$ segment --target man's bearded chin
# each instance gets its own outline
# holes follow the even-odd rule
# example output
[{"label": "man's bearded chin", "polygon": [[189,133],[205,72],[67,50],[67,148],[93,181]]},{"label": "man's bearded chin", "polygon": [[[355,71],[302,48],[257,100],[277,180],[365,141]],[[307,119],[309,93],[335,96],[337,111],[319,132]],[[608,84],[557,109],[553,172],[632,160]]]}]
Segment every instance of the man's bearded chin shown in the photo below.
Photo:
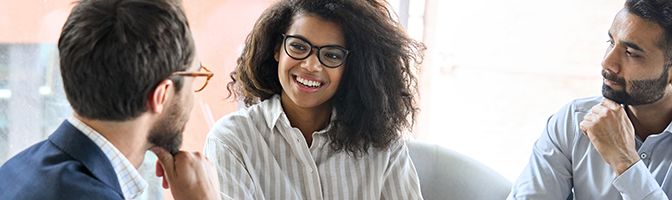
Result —
[{"label": "man's bearded chin", "polygon": [[[666,88],[668,84],[668,70],[666,68],[657,79],[636,80],[626,81],[622,78],[608,73],[605,71],[602,72],[604,79],[617,83],[622,86],[622,90],[615,90],[607,85],[603,84],[602,89],[602,93],[604,97],[620,104],[631,105],[644,105],[653,103],[659,100],[664,96]],[[628,84],[630,87],[630,92],[625,91]]]},{"label": "man's bearded chin", "polygon": [[182,111],[181,107],[176,105],[172,105],[169,112],[155,123],[150,131],[149,135],[148,140],[151,144],[165,149],[174,155],[178,153],[182,143],[183,132],[187,121],[187,117]]}]

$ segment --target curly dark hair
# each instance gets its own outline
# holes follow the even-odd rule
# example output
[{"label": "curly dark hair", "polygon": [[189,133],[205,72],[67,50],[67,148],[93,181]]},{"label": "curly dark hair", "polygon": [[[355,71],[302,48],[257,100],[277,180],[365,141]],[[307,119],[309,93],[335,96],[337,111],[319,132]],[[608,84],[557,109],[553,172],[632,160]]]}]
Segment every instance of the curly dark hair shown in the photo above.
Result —
[{"label": "curly dark hair", "polygon": [[331,147],[336,151],[345,150],[356,155],[367,152],[370,147],[386,148],[393,142],[398,141],[404,129],[411,129],[418,110],[414,97],[417,92],[416,64],[421,64],[425,45],[408,37],[401,26],[395,19],[386,2],[374,0],[281,0],[266,10],[256,22],[253,29],[246,39],[245,47],[237,62],[237,68],[231,75],[232,81],[228,83],[227,88],[230,94],[243,97],[245,104],[249,106],[270,98],[277,94],[281,94],[282,90],[278,75],[278,63],[274,58],[274,53],[281,47],[282,36],[288,29],[296,15],[311,15],[341,25],[347,46],[351,51],[346,60],[347,65],[338,89],[330,101],[338,114],[327,134],[331,140]]}]

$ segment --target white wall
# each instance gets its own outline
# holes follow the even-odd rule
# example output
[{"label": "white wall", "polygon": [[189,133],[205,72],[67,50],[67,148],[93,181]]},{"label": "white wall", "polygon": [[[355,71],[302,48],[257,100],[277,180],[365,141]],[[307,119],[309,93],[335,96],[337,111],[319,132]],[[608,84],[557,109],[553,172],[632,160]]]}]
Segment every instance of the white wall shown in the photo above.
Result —
[{"label": "white wall", "polygon": [[576,98],[601,95],[600,63],[607,46],[607,33],[614,15],[622,6],[625,1],[601,0],[565,0],[559,1],[541,0],[483,0],[479,1],[427,0],[424,21],[424,37],[428,50],[425,63],[422,68],[421,85],[421,117],[418,122],[417,138],[437,143],[472,157],[490,166],[512,181],[516,179],[528,160],[533,143],[539,137],[547,119],[563,105]]}]

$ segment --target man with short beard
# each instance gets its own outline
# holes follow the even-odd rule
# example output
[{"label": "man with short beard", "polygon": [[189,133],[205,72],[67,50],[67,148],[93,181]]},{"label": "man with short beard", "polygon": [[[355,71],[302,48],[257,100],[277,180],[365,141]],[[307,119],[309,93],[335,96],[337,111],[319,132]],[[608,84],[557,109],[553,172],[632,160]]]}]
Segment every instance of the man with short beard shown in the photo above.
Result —
[{"label": "man with short beard", "polygon": [[530,162],[514,185],[508,199],[574,199],[597,200],[631,199],[635,200],[648,199],[654,200],[669,199],[672,194],[672,78],[670,71],[672,63],[672,0],[627,0],[623,9],[617,14],[609,31],[609,46],[602,62],[602,74],[603,78],[602,97],[587,98],[575,100],[550,117],[545,130],[534,146]]},{"label": "man with short beard", "polygon": [[212,74],[196,60],[194,44],[185,15],[179,2],[171,0],[81,0],[74,7],[63,28],[58,44],[61,72],[65,92],[75,114],[63,122],[49,138],[24,150],[6,162],[0,169],[0,199],[136,199],[143,193],[147,185],[137,170],[144,159],[145,151],[151,150],[158,155],[157,175],[164,177],[164,187],[169,187],[175,199],[219,199],[217,174],[213,167],[202,154],[180,151],[183,130],[192,106],[194,91],[203,90]]}]

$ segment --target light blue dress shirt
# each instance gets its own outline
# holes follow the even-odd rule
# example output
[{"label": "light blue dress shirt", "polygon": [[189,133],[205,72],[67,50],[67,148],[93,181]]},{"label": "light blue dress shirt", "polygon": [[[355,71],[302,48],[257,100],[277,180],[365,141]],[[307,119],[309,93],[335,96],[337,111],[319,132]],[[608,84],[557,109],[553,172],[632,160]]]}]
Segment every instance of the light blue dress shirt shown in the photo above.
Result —
[{"label": "light blue dress shirt", "polygon": [[651,135],[644,141],[636,137],[636,148],[641,159],[618,177],[613,170],[603,159],[593,146],[588,137],[584,135],[580,129],[579,124],[594,105],[599,104],[604,97],[594,97],[576,100],[562,108],[559,112],[549,118],[546,127],[541,136],[534,145],[530,161],[514,185],[508,199],[523,199],[560,200],[570,199],[583,200],[616,200],[620,199],[631,200],[667,200],[672,192],[672,136],[672,123],[662,133]]}]

